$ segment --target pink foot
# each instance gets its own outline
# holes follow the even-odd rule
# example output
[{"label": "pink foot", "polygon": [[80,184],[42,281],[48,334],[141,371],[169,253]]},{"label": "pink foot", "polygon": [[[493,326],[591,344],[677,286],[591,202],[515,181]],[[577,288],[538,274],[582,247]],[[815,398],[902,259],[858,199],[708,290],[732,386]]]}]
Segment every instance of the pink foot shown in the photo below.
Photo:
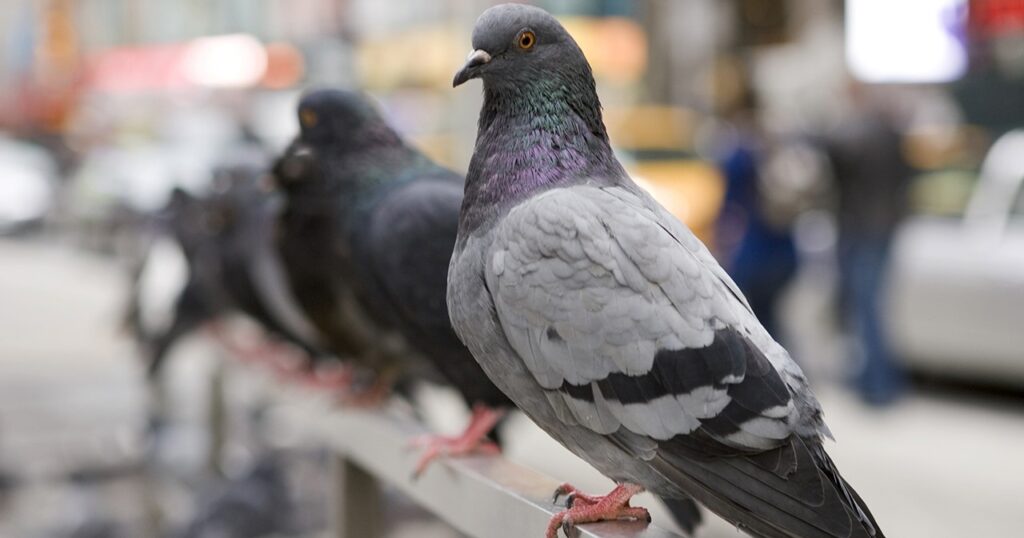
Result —
[{"label": "pink foot", "polygon": [[609,520],[632,520],[650,522],[651,518],[647,509],[640,507],[631,507],[629,503],[633,496],[644,491],[642,486],[627,483],[617,485],[611,492],[604,496],[594,496],[585,494],[568,484],[563,484],[556,489],[554,497],[556,501],[560,495],[567,495],[567,509],[557,513],[550,519],[545,538],[556,538],[560,527],[568,537],[574,525]]},{"label": "pink foot", "polygon": [[455,457],[475,454],[492,455],[500,453],[500,447],[486,439],[487,434],[493,429],[504,414],[504,410],[495,410],[482,405],[475,405],[470,422],[462,434],[456,437],[449,437],[434,435],[421,436],[412,440],[411,445],[416,448],[426,448],[418,461],[413,474],[414,478],[418,478],[426,469],[432,461],[440,457]]},{"label": "pink foot", "polygon": [[274,350],[261,357],[261,362],[275,375],[283,379],[299,379],[306,375],[312,375],[309,366],[308,359],[303,355],[290,348],[278,344]]}]

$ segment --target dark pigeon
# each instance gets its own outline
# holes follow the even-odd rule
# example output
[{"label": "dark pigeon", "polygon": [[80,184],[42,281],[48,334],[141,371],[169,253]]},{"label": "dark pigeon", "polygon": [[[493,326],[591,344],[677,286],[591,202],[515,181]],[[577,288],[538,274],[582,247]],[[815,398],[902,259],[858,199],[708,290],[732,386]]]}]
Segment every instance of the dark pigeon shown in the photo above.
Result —
[{"label": "dark pigeon", "polygon": [[267,187],[264,168],[254,164],[236,164],[215,170],[214,191],[202,198],[177,189],[161,214],[158,229],[134,281],[126,323],[143,349],[151,378],[158,374],[168,353],[181,338],[229,313],[242,313],[261,324],[269,333],[298,347],[314,361],[328,358],[313,325],[306,319],[292,297],[273,243],[274,229],[279,202]]},{"label": "dark pigeon", "polygon": [[213,266],[214,242],[206,227],[202,200],[184,190],[176,189],[170,199],[155,220],[150,241],[134,274],[125,317],[125,325],[141,349],[150,377],[155,377],[161,370],[166,357],[177,342],[226,310],[227,300],[218,283],[218,278],[206,268]]},{"label": "dark pigeon", "polygon": [[206,209],[215,238],[220,280],[227,293],[233,309],[249,316],[272,334],[300,348],[314,363],[335,359],[324,351],[323,339],[313,324],[305,315],[293,294],[276,246],[277,222],[283,200],[279,194],[271,190],[273,186],[264,166],[243,166],[239,165],[217,170],[214,182],[214,192],[206,201]]},{"label": "dark pigeon", "polygon": [[[462,180],[456,174],[439,166],[404,142],[362,94],[322,89],[305,94],[299,106],[301,133],[275,167],[275,174],[288,200],[281,219],[280,247],[297,297],[340,354],[351,356],[387,380],[417,378],[424,371],[409,359],[410,352],[424,357],[475,411],[465,435],[455,439],[432,439],[419,471],[433,455],[466,453],[482,448],[481,442],[510,401],[488,379],[452,330],[447,312],[446,295],[447,270],[455,240],[462,197]],[[403,345],[383,350],[379,343],[397,340]]]},{"label": "dark pigeon", "polygon": [[[579,47],[558,21],[541,9],[513,3],[490,8],[478,20],[472,36],[473,51],[454,79],[455,86],[477,77],[483,80],[484,99],[477,140],[466,183],[457,243],[449,275],[448,301],[454,327],[495,384],[550,435],[620,485],[604,497],[583,497],[550,521],[548,537],[575,524],[606,519],[649,519],[646,510],[628,505],[630,497],[645,489],[667,498],[691,496],[750,535],[772,537],[882,537],[882,531],[859,496],[841,476],[821,444],[829,432],[801,369],[761,326],[733,282],[694,234],[630,179],[612,153],[591,69]],[[568,484],[558,491],[576,493]]]}]

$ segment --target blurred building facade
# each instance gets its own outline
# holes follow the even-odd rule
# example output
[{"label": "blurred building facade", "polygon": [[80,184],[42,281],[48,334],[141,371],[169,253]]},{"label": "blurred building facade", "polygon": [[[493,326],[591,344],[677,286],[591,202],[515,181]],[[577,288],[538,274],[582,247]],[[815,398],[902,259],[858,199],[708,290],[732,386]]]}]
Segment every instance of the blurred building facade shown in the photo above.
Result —
[{"label": "blurred building facade", "polygon": [[[13,0],[0,5],[0,15],[5,37],[0,43],[0,86],[8,89],[29,83],[33,93],[57,92],[71,86],[92,57],[110,48],[178,43],[204,36],[242,33],[253,35],[265,42],[289,41],[314,57],[307,75],[311,81],[353,85],[365,78],[377,84],[380,78],[351,68],[339,53],[319,64],[315,56],[339,42],[354,44],[429,28],[444,29],[444,38],[420,47],[423,55],[430,47],[447,52],[466,48],[466,29],[478,13],[493,2],[485,0],[448,0],[440,2],[377,2],[369,0],[186,0]],[[847,72],[844,51],[844,2],[803,0],[651,0],[628,2],[621,0],[550,0],[537,3],[566,16],[626,18],[641,27],[648,64],[659,68],[644,70],[643,82],[633,100],[685,106],[715,112],[716,102],[729,95],[728,81],[715,76],[723,55],[741,55],[753,65],[756,86],[764,94],[767,111],[776,122],[800,124],[835,109]],[[940,0],[919,3],[961,6],[966,23],[952,21],[950,31],[960,33],[970,58],[970,72],[952,86],[970,115],[1001,130],[1022,119],[1023,109],[1015,100],[995,98],[1020,89],[1023,7],[1003,0]],[[18,109],[17,103],[6,105],[4,119]],[[858,2],[845,2],[847,11]]]},{"label": "blurred building facade", "polygon": [[[196,132],[253,133],[273,151],[285,144],[295,129],[292,107],[301,89],[316,86],[362,88],[373,94],[397,127],[438,160],[459,170],[465,167],[471,151],[480,94],[472,89],[451,90],[450,77],[469,45],[469,31],[476,16],[495,1],[463,0],[385,2],[362,0],[8,0],[0,8],[0,128],[38,140],[64,154],[68,171],[95,149],[171,138],[186,139]],[[540,0],[534,2],[560,15],[593,63],[613,140],[634,174],[707,239],[725,194],[721,176],[715,169],[713,143],[741,103],[745,84],[757,95],[756,121],[771,136],[789,137],[829,131],[852,110],[845,91],[862,62],[853,58],[859,32],[879,32],[894,40],[891,51],[929,37],[950,48],[947,57],[966,61],[964,73],[943,79],[873,83],[903,115],[905,148],[913,164],[922,170],[975,169],[992,139],[1024,121],[1024,6],[1009,0],[921,0],[891,12],[912,21],[902,34],[882,17],[872,16],[870,0],[763,0]],[[188,117],[208,119],[219,116],[234,127],[184,126]],[[956,212],[967,197],[941,203]]]}]

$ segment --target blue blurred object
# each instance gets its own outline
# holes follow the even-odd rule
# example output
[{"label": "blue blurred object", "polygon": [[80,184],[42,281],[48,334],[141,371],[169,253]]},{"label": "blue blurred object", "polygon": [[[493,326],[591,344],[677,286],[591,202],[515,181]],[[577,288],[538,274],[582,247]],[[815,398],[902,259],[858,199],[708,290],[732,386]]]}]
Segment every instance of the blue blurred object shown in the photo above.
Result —
[{"label": "blue blurred object", "polygon": [[719,244],[723,264],[747,298],[756,316],[774,338],[780,338],[776,304],[783,289],[795,275],[797,266],[797,253],[791,230],[773,224],[764,216],[760,182],[757,145],[752,135],[739,134],[730,142],[719,163],[726,181],[724,207],[718,223]]},{"label": "blue blurred object", "polygon": [[860,344],[860,352],[863,357],[863,368],[854,380],[856,388],[866,402],[875,405],[886,405],[896,399],[903,391],[906,384],[902,370],[896,363],[891,355],[888,342],[880,316],[883,310],[882,299],[884,295],[885,277],[890,258],[890,241],[886,239],[861,238],[857,240],[840,241],[838,253],[841,292],[847,311],[847,321],[852,333]]}]

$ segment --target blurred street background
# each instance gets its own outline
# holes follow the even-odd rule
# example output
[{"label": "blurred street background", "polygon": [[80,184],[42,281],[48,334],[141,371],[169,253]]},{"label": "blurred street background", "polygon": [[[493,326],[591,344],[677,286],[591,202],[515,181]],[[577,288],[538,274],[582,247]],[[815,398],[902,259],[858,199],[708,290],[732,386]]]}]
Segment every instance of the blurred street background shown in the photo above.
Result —
[{"label": "blurred street background", "polygon": [[[613,145],[632,175],[704,240],[743,290],[761,321],[807,370],[838,441],[828,447],[891,537],[1017,537],[1024,530],[1024,271],[1024,3],[1012,0],[541,0],[534,2],[559,16],[592,62]],[[463,174],[473,149],[481,97],[478,86],[451,88],[451,77],[466,57],[473,20],[494,2],[479,0],[5,0],[0,3],[0,537],[320,536],[329,518],[324,454],[318,447],[264,428],[258,383],[227,373],[228,430],[221,461],[209,462],[210,379],[222,374],[224,351],[199,330],[172,351],[163,390],[171,426],[155,437],[144,364],[124,320],[133,283],[160,214],[180,192],[200,198],[218,190],[215,170],[244,160],[269,162],[297,132],[295,105],[305,89],[333,87],[365,90],[399,131],[435,160]],[[608,482],[517,416],[506,456],[584,489],[602,490]],[[231,486],[249,479],[267,496],[267,521],[235,534],[202,534],[199,523]],[[453,536],[457,533],[398,495],[388,495],[389,536]],[[432,427],[457,430],[464,413],[446,394],[424,396],[437,410]],[[697,536],[739,536],[729,525],[712,520]],[[662,510],[654,508],[655,523],[671,527]]]}]

